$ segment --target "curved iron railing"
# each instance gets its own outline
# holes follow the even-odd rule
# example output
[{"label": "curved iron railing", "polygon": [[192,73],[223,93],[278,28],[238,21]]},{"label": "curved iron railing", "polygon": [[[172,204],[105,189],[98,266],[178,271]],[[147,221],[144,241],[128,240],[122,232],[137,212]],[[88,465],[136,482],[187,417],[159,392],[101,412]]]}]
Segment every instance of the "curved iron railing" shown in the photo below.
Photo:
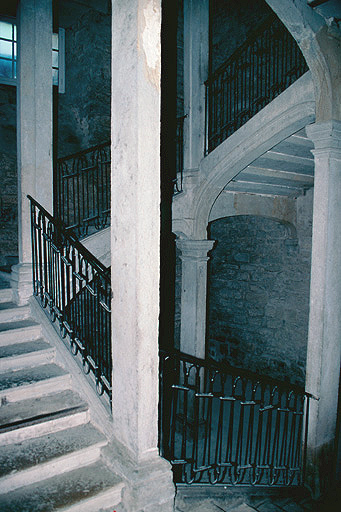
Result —
[{"label": "curved iron railing", "polygon": [[160,453],[172,463],[175,483],[191,484],[295,486],[301,484],[303,480],[307,423],[304,419],[304,414],[308,415],[309,395],[298,387],[210,361],[206,361],[175,351],[171,353],[160,352]]},{"label": "curved iron railing", "polygon": [[80,237],[84,237],[92,231],[102,229],[110,224],[110,184],[111,164],[110,141],[56,160],[55,166],[54,191],[54,215],[62,220],[67,229],[71,229]]},{"label": "curved iron railing", "polygon": [[111,342],[111,289],[110,270],[105,268],[77,239],[71,231],[66,231],[60,220],[53,217],[36,201],[32,197],[28,196],[31,203],[31,224],[33,283],[34,294],[40,302],[41,306],[48,312],[52,322],[58,321],[61,335],[64,339],[68,335],[71,350],[74,355],[81,354],[85,373],[92,372],[96,378],[97,390],[99,394],[107,393],[111,399],[111,381],[112,365]]},{"label": "curved iron railing", "polygon": [[294,82],[309,69],[296,42],[281,21],[273,14],[268,17],[249,37],[246,42],[233,53],[225,63],[218,68],[206,82],[206,141],[205,154],[209,153]]}]

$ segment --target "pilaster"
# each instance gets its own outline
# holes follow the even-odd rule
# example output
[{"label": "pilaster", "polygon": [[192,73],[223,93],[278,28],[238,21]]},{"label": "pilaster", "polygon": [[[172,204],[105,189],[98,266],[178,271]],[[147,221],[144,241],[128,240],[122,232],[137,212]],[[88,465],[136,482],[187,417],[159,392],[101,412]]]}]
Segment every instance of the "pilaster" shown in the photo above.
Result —
[{"label": "pilaster", "polygon": [[177,240],[177,246],[181,252],[182,269],[181,294],[181,317],[180,340],[180,350],[185,353],[201,358],[205,357],[206,312],[207,292],[207,271],[208,253],[213,247],[215,241],[209,240]]},{"label": "pilaster", "polygon": [[341,354],[341,269],[340,261],[341,247],[340,221],[341,217],[341,121],[333,121],[307,126],[307,133],[314,143],[315,148],[313,151],[315,162],[313,228],[309,330],[307,356],[306,390],[313,395],[309,405],[308,442],[307,449],[307,482],[316,496],[324,493],[335,479],[335,445]]},{"label": "pilaster", "polygon": [[52,0],[21,0],[18,9],[18,53],[17,76],[17,134],[18,174],[18,230],[19,264],[15,269],[12,281],[14,288],[14,296],[19,303],[26,303],[32,292],[32,283],[30,291],[27,285],[28,268],[31,264],[31,244],[30,207],[27,194],[31,195],[43,205],[48,211],[52,211],[52,188],[53,184],[52,163]]},{"label": "pilaster", "polygon": [[208,77],[209,47],[209,0],[184,0],[184,111],[186,115],[184,122],[184,179],[186,179],[186,173],[192,173],[198,170],[199,164],[204,156],[205,138],[205,87],[204,83]]},{"label": "pilaster", "polygon": [[113,383],[113,453],[119,448],[121,455],[110,457],[116,471],[123,475],[127,483],[127,491],[123,501],[129,512],[173,511],[174,489],[170,464],[158,455],[158,334],[159,302],[160,243],[160,123],[161,0],[127,0],[112,2],[112,150],[111,269],[113,297],[112,305]]}]

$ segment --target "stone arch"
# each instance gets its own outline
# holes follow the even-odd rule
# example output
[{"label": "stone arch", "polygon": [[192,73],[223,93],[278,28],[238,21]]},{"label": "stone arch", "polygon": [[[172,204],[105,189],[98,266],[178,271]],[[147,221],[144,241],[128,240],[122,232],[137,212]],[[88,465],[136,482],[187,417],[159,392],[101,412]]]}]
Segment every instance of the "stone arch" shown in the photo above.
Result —
[{"label": "stone arch", "polygon": [[[221,159],[213,153],[209,154],[201,163],[200,171],[205,177],[195,194],[191,206],[191,214],[187,216],[192,218],[193,225],[192,238],[197,239],[207,238],[207,227],[211,210],[214,204],[226,185],[234,176],[262,154],[287,137],[288,137],[315,120],[315,106],[313,88],[310,73],[307,73],[251,119],[216,149],[222,153]],[[262,125],[262,132],[258,129]]]},{"label": "stone arch", "polygon": [[304,56],[312,74],[315,92],[316,106],[316,121],[320,122],[334,119],[341,120],[341,30],[337,24],[331,19],[327,21],[304,2],[294,2],[290,0],[266,0],[267,3],[280,19],[297,42]]}]

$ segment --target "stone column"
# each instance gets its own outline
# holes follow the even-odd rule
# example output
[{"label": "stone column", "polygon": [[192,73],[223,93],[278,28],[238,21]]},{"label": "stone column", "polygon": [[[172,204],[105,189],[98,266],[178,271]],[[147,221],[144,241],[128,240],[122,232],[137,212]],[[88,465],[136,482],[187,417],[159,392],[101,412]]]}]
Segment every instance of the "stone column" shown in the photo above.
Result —
[{"label": "stone column", "polygon": [[113,376],[113,436],[111,459],[114,469],[124,476],[128,484],[128,491],[123,498],[126,509],[132,512],[173,511],[174,489],[170,464],[158,455],[158,342],[160,247],[160,120],[161,0],[118,0],[112,3],[112,211],[111,238],[112,263],[111,268],[113,296],[112,304]]},{"label": "stone column", "polygon": [[184,179],[196,175],[200,162],[204,156],[205,136],[205,87],[204,83],[208,77],[209,41],[209,0],[184,0],[184,112],[187,116],[184,121]]},{"label": "stone column", "polygon": [[213,247],[215,241],[209,240],[177,240],[177,246],[181,252],[182,270],[181,293],[181,316],[180,339],[180,350],[185,353],[201,358],[205,357],[206,314],[207,288],[207,269],[208,253]]},{"label": "stone column", "polygon": [[52,162],[52,0],[21,0],[18,9],[18,53],[17,76],[17,148],[18,188],[18,230],[19,264],[12,269],[12,284],[15,301],[19,304],[26,303],[32,292],[30,209],[27,193],[31,195],[49,211],[52,212],[52,187],[53,183]]},{"label": "stone column", "polygon": [[306,390],[313,395],[309,407],[308,441],[307,452],[307,482],[316,496],[324,492],[332,483],[335,477],[335,444],[341,353],[341,267],[340,263],[341,245],[341,231],[340,227],[341,211],[341,121],[332,121],[307,126],[307,133],[314,143],[315,170],[313,227],[309,331],[307,355]]}]

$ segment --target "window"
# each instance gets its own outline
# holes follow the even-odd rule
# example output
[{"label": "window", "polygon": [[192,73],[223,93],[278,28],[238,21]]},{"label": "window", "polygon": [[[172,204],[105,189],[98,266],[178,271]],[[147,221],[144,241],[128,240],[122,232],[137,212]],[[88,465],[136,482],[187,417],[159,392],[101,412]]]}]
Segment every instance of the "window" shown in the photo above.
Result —
[{"label": "window", "polygon": [[65,29],[59,29],[57,33],[52,33],[52,65],[53,85],[58,86],[59,93],[65,93]]},{"label": "window", "polygon": [[[17,43],[17,29],[15,20],[8,18],[0,18],[0,83],[16,85]],[[53,85],[58,86],[58,92],[65,93],[65,29],[59,29],[58,33],[52,33],[52,71]]]},{"label": "window", "polygon": [[17,33],[15,20],[14,22],[9,19],[0,19],[0,83],[15,84],[16,80],[16,69],[17,47]]}]

